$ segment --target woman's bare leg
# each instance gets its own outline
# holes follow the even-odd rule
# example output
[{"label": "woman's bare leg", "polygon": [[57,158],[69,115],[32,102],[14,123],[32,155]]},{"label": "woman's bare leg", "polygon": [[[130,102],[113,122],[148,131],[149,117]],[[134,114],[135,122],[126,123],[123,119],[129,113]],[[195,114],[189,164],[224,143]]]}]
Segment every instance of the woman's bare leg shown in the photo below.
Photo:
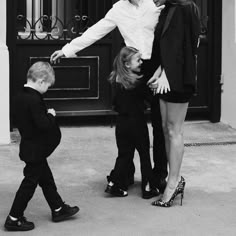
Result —
[{"label": "woman's bare leg", "polygon": [[179,175],[183,157],[184,150],[183,127],[188,105],[188,103],[170,103],[160,100],[161,107],[161,111],[164,116],[163,119],[163,127],[165,135],[166,145],[168,151],[167,152],[169,168],[169,174],[166,188],[163,195],[163,201],[168,201],[172,195],[178,183],[179,179]]},{"label": "woman's bare leg", "polygon": [[167,107],[166,102],[165,102],[162,100],[160,100],[160,109],[162,121],[163,132],[165,141],[165,146],[167,157],[168,163],[169,161],[169,148],[170,150],[169,144],[168,133],[166,121],[167,119]]}]

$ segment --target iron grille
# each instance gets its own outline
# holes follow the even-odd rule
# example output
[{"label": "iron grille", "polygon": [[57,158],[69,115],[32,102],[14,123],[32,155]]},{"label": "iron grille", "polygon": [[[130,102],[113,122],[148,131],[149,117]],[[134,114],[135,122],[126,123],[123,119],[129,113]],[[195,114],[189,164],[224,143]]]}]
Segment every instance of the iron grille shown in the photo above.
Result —
[{"label": "iron grille", "polygon": [[101,19],[112,6],[112,0],[17,0],[16,33],[17,39],[22,40],[70,40],[80,35],[89,27]]}]

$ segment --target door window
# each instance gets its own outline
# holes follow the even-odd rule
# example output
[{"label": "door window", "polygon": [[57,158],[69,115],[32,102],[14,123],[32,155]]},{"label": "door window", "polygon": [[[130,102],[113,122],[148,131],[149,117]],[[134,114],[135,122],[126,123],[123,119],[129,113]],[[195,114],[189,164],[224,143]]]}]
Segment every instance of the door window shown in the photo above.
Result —
[{"label": "door window", "polygon": [[80,35],[89,27],[101,19],[112,6],[112,0],[17,0],[17,17],[16,15],[17,23],[17,39],[40,40],[44,39],[53,40],[70,40]]}]

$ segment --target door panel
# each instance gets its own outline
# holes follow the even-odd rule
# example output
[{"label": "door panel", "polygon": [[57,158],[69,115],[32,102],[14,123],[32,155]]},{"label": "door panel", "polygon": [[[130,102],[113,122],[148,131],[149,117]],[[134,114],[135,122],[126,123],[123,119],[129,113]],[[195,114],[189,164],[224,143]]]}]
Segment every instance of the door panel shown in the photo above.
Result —
[{"label": "door panel", "polygon": [[[52,65],[55,71],[56,79],[55,85],[51,88],[48,91],[45,95],[45,99],[49,107],[56,108],[58,115],[68,115],[93,114],[97,114],[98,111],[108,113],[109,110],[111,113],[111,90],[107,78],[111,69],[110,64],[112,60],[111,57],[110,45],[101,43],[99,46],[95,45],[82,53],[76,58],[62,58],[59,64]],[[27,68],[36,61],[49,61],[48,52],[52,50],[52,47],[47,45],[18,45],[17,50],[17,56],[16,60],[23,62],[17,69],[17,83],[14,83],[14,88],[15,94],[22,87],[26,80]]]}]

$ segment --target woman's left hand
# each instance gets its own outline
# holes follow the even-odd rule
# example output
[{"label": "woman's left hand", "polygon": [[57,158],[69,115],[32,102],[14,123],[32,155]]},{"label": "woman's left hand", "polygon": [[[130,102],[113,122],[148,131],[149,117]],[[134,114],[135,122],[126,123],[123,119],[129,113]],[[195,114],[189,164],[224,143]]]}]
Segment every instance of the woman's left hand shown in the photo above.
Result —
[{"label": "woman's left hand", "polygon": [[166,76],[165,70],[164,69],[159,79],[158,80],[158,87],[156,93],[161,93],[159,94],[166,93],[169,91],[170,91],[170,86],[168,80]]},{"label": "woman's left hand", "polygon": [[160,93],[160,94],[167,93],[169,90],[170,92],[170,86],[164,70],[163,70],[159,78],[155,80],[154,80],[153,76],[148,82],[152,81],[152,83],[149,83],[149,87],[153,90],[154,95]]},{"label": "woman's left hand", "polygon": [[158,5],[157,7],[158,13],[162,13],[161,12],[165,7],[164,3],[163,5]]}]

